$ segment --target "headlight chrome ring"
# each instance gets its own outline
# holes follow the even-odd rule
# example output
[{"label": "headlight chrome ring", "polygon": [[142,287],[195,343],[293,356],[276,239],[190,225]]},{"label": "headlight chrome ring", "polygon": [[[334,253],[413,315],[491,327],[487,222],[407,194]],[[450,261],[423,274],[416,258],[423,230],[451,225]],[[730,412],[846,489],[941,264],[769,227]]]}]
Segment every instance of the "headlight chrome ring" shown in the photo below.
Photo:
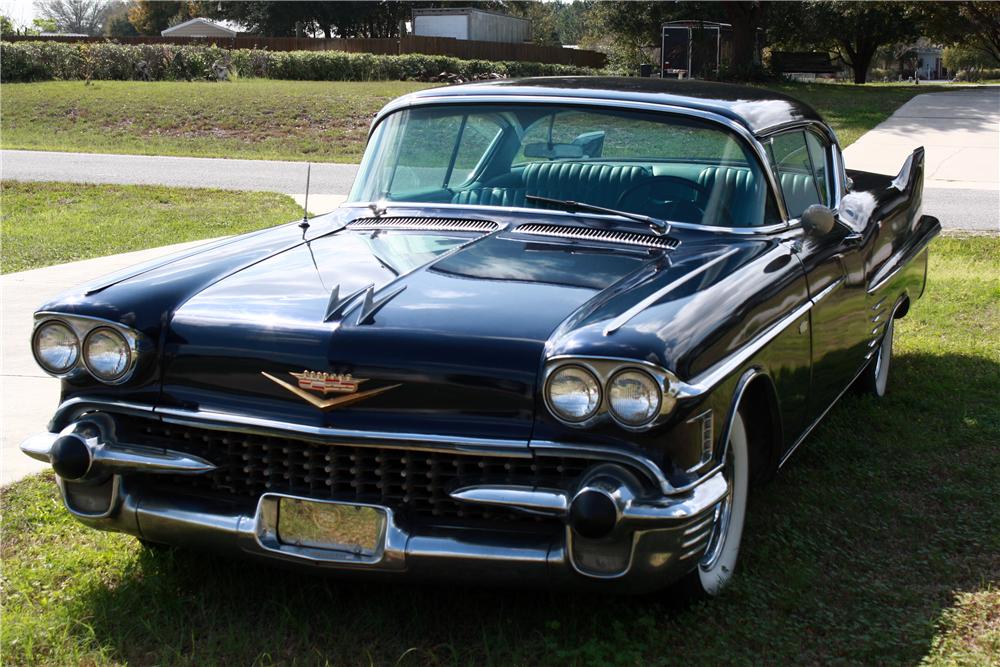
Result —
[{"label": "headlight chrome ring", "polygon": [[544,390],[545,400],[552,414],[561,420],[571,423],[578,423],[586,421],[596,415],[602,404],[603,396],[601,384],[593,373],[580,365],[564,365],[555,370],[547,379]]},{"label": "headlight chrome ring", "polygon": [[609,410],[613,418],[629,427],[641,427],[651,422],[658,416],[664,399],[658,382],[646,372],[633,368],[626,368],[617,372],[608,380],[606,392]]},{"label": "headlight chrome ring", "polygon": [[83,343],[83,361],[88,371],[98,380],[110,384],[120,384],[128,379],[135,365],[137,355],[133,343],[120,332],[109,326],[99,326],[88,333]]},{"label": "headlight chrome ring", "polygon": [[47,320],[36,327],[32,335],[31,349],[36,362],[47,372],[58,377],[66,376],[76,367],[80,357],[80,341],[77,335],[70,326],[58,320]]}]

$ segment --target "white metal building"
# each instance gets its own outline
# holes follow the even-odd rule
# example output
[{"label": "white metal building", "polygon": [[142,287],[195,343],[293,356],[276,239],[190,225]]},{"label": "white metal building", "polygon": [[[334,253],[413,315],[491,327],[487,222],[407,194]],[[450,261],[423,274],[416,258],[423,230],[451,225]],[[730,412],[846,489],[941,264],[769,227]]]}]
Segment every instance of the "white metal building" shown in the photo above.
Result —
[{"label": "white metal building", "polygon": [[531,24],[529,20],[501,13],[465,7],[449,8],[417,9],[412,10],[412,24],[413,34],[417,36],[444,37],[466,40],[519,43],[531,40]]}]

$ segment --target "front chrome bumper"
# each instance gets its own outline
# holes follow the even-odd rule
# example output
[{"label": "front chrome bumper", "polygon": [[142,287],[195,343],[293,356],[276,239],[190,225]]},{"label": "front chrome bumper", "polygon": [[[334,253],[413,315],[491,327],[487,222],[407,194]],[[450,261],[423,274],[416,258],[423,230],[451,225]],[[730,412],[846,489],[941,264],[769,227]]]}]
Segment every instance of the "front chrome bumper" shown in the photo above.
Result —
[{"label": "front chrome bumper", "polygon": [[[729,492],[726,481],[718,471],[682,495],[650,497],[648,490],[640,492],[630,475],[613,464],[598,464],[578,490],[563,490],[497,486],[473,486],[456,489],[452,496],[465,502],[496,505],[550,517],[553,530],[515,531],[498,524],[497,529],[410,524],[398,521],[391,508],[382,508],[387,516],[382,541],[375,557],[361,558],[351,552],[282,543],[276,528],[278,499],[299,497],[290,494],[264,493],[254,506],[196,495],[167,492],[150,481],[159,473],[200,474],[213,468],[210,462],[182,453],[108,441],[113,428],[91,415],[57,433],[43,433],[28,438],[20,447],[28,456],[53,463],[65,506],[79,520],[96,529],[123,532],[154,542],[247,556],[313,569],[484,581],[512,581],[554,586],[594,585],[635,592],[659,589],[696,567],[714,528],[715,509]],[[614,515],[613,527],[595,534],[573,518],[574,501],[587,494],[599,504],[604,501]],[[89,463],[72,468],[57,459],[68,435],[90,455]],[[73,479],[57,474],[70,469]]]}]

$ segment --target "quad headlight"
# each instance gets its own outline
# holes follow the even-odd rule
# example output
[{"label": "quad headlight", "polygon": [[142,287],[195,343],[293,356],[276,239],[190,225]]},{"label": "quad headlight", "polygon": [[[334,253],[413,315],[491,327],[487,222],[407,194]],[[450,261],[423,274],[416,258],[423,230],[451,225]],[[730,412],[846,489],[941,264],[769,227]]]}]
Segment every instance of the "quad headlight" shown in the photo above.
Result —
[{"label": "quad headlight", "polygon": [[76,333],[67,325],[58,321],[49,321],[36,328],[32,338],[32,349],[36,360],[45,371],[54,375],[64,375],[74,368],[79,357],[80,343]]},{"label": "quad headlight", "polygon": [[554,414],[560,419],[571,422],[581,422],[593,416],[601,405],[602,393],[600,384],[593,373],[579,366],[564,366],[551,374],[545,387],[547,401]]},{"label": "quad headlight", "polygon": [[608,384],[608,397],[609,409],[614,417],[629,426],[641,426],[653,420],[659,412],[662,398],[659,386],[653,378],[644,372],[636,370],[624,370],[613,376]]},{"label": "quad headlight", "polygon": [[32,351],[37,363],[49,374],[62,378],[76,378],[88,373],[97,380],[109,384],[120,384],[127,381],[136,369],[144,352],[150,349],[147,341],[141,333],[117,323],[99,318],[79,315],[48,313],[36,314],[37,323],[31,339]]},{"label": "quad headlight", "polygon": [[597,357],[567,357],[553,359],[547,367],[543,390],[545,403],[553,417],[567,425],[579,428],[591,427],[610,420],[625,430],[638,432],[647,430],[663,420],[673,409],[683,384],[670,371],[652,364],[624,359]]},{"label": "quad headlight", "polygon": [[131,367],[132,359],[132,350],[130,345],[123,335],[109,327],[98,327],[90,332],[87,336],[84,343],[83,358],[87,369],[98,379],[105,382],[114,382],[122,379]]}]

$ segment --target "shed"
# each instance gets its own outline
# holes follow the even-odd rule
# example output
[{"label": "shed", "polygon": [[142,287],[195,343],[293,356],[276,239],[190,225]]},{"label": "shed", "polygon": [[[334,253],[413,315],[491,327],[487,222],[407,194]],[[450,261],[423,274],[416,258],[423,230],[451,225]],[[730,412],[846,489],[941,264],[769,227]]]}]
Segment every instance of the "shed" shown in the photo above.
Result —
[{"label": "shed", "polygon": [[412,9],[412,27],[414,36],[447,37],[464,40],[516,43],[531,41],[531,24],[529,20],[498,12],[465,7],[456,8]]},{"label": "shed", "polygon": [[238,31],[229,28],[225,26],[207,19],[198,17],[175,25],[166,29],[161,32],[161,36],[168,37],[212,37],[229,38],[238,36]]}]

